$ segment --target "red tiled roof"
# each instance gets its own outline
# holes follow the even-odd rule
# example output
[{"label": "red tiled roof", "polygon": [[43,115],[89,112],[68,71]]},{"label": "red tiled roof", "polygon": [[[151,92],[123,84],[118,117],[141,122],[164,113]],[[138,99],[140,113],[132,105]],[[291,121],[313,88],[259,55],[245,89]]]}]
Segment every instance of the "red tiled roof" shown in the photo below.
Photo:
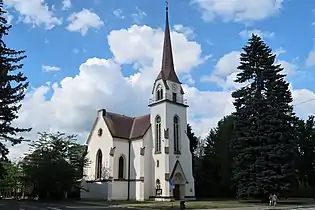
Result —
[{"label": "red tiled roof", "polygon": [[112,136],[116,138],[129,139],[135,139],[143,137],[149,128],[150,126],[150,114],[144,115],[145,116],[134,117],[130,117],[114,113],[108,112],[104,110],[103,112],[105,112],[103,115],[105,121]]}]

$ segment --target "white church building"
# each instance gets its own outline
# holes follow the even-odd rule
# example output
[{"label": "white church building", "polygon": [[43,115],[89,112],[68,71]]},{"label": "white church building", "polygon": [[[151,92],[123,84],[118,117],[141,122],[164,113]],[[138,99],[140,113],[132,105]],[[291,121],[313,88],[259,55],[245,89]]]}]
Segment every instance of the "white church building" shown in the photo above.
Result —
[{"label": "white church building", "polygon": [[161,70],[153,84],[152,91],[152,97],[149,101],[150,113],[146,115],[137,117],[132,117],[110,112],[104,109],[98,110],[95,122],[86,142],[88,149],[89,166],[84,170],[85,175],[82,182],[81,199],[120,200],[142,200],[153,199],[157,200],[182,199],[194,199],[195,195],[194,180],[192,168],[192,155],[189,147],[190,143],[186,133],[187,131],[187,109],[188,107],[181,84],[175,72],[172,52],[170,30],[168,16],[168,7],[166,7],[166,21],[164,39],[163,54]]}]

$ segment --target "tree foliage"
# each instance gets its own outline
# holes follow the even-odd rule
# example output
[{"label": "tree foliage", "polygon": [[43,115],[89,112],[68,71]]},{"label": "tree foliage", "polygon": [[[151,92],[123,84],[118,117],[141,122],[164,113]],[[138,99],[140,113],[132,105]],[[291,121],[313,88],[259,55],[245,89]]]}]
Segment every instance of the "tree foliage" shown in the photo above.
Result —
[{"label": "tree foliage", "polygon": [[192,130],[191,126],[188,123],[187,125],[187,136],[189,140],[190,151],[192,156],[192,166],[193,172],[195,171],[194,168],[195,170],[196,155],[195,153],[198,145],[198,138],[197,138]]},{"label": "tree foliage", "polygon": [[297,119],[296,126],[298,133],[297,150],[299,151],[296,163],[298,174],[298,182],[306,187],[310,187],[315,189],[315,120],[314,116],[309,116],[306,121],[300,120],[302,119]]},{"label": "tree foliage", "polygon": [[31,144],[31,153],[24,159],[23,168],[27,183],[33,187],[33,194],[39,195],[40,198],[57,198],[64,197],[64,192],[70,192],[74,187],[78,188],[81,184],[77,181],[83,177],[83,168],[89,163],[86,157],[87,153],[86,147],[77,143],[75,135],[66,135],[60,132],[54,133],[47,133],[39,133],[39,139]]},{"label": "tree foliage", "polygon": [[196,186],[199,196],[208,197],[206,196],[219,197],[229,197],[234,195],[233,189],[233,185],[231,181],[231,162],[232,164],[231,156],[229,148],[230,143],[234,135],[234,122],[232,116],[226,116],[218,122],[217,127],[211,130],[205,139],[205,144],[204,153],[201,157],[197,165],[196,170]]},{"label": "tree foliage", "polygon": [[295,129],[293,129],[294,118],[291,105],[292,99],[291,93],[285,80],[285,75],[281,74],[283,68],[279,65],[275,64],[275,56],[267,45],[262,41],[260,37],[253,35],[244,48],[241,54],[239,69],[240,70],[235,81],[245,85],[245,86],[233,92],[232,96],[235,100],[234,105],[237,111],[233,114],[235,121],[235,137],[231,144],[234,157],[234,178],[237,188],[237,193],[239,197],[255,197],[262,198],[266,196],[270,193],[284,193],[290,190],[294,181],[295,175],[294,161],[296,156],[296,147],[295,143],[296,137]]},{"label": "tree foliage", "polygon": [[18,118],[18,111],[20,110],[21,106],[20,102],[22,101],[25,95],[25,91],[28,86],[27,77],[19,70],[24,66],[20,62],[26,58],[25,51],[16,51],[10,48],[5,44],[4,39],[8,34],[9,31],[12,26],[7,24],[7,21],[5,17],[6,13],[3,8],[3,3],[4,2],[0,1],[0,153],[1,159],[6,159],[7,154],[9,153],[6,143],[8,142],[13,145],[19,144],[24,139],[21,137],[17,137],[18,133],[30,131],[30,129],[27,129],[16,127],[11,123]]},{"label": "tree foliage", "polygon": [[0,179],[0,194],[8,195],[12,196],[13,194],[17,192],[20,182],[21,175],[21,171],[18,164],[13,162],[8,161],[4,161],[3,160],[2,165],[4,168],[5,172]]}]

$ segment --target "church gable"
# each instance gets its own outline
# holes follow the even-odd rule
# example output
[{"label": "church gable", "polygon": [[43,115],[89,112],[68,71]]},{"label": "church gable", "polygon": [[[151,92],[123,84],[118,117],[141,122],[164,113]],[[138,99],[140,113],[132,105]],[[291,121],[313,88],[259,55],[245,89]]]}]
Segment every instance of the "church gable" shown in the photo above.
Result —
[{"label": "church gable", "polygon": [[170,179],[174,179],[176,174],[178,173],[182,176],[186,183],[188,182],[182,167],[179,161],[180,160],[177,160],[172,171],[171,176],[170,174]]}]

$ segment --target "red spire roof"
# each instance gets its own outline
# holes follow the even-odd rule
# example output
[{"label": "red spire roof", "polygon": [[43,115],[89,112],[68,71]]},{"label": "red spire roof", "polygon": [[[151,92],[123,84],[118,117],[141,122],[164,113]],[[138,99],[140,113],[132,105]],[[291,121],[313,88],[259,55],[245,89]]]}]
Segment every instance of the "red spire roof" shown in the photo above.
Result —
[{"label": "red spire roof", "polygon": [[166,79],[167,80],[180,84],[181,84],[176,74],[174,67],[174,63],[172,49],[171,41],[170,30],[168,14],[168,5],[166,5],[166,20],[164,38],[163,52],[162,63],[162,67],[160,72],[156,79],[156,81],[160,79],[162,79],[165,84]]}]

